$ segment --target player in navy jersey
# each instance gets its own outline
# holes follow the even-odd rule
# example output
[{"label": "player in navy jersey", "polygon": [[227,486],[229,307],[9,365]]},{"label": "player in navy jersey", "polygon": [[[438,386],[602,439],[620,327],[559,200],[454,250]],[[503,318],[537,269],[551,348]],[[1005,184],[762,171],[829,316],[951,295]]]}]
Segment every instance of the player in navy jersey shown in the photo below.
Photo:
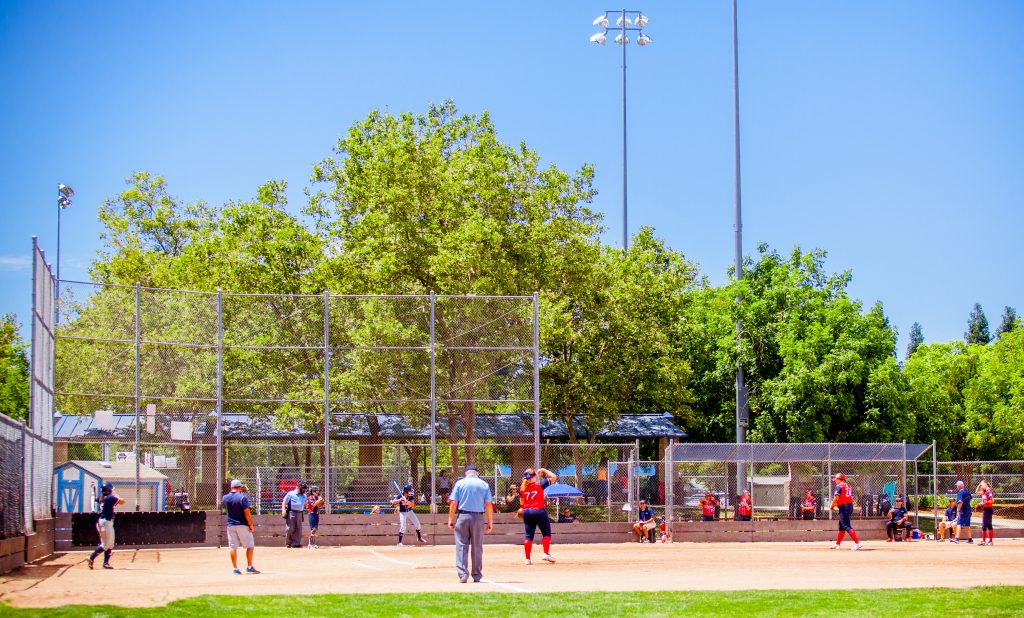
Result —
[{"label": "player in navy jersey", "polygon": [[971,528],[971,520],[972,512],[971,501],[973,497],[971,493],[966,487],[963,481],[957,481],[956,485],[958,492],[956,497],[958,513],[956,537],[951,539],[953,543],[957,543],[961,540],[963,531],[966,530],[968,544],[973,544]]},{"label": "player in navy jersey", "polygon": [[414,491],[412,485],[405,485],[401,494],[397,495],[391,500],[391,504],[395,505],[399,518],[398,546],[403,546],[403,539],[409,523],[413,525],[415,532],[420,543],[426,544],[427,542],[422,536],[422,527],[414,511],[415,501]]},{"label": "player in navy jersey", "polygon": [[100,512],[97,527],[100,539],[99,544],[94,550],[88,559],[88,567],[93,570],[95,558],[102,552],[104,556],[103,563],[103,569],[112,569],[110,562],[111,554],[115,544],[114,519],[115,515],[114,508],[125,502],[113,493],[113,484],[105,483],[101,489],[101,494],[96,500]]},{"label": "player in navy jersey", "polygon": [[887,518],[886,530],[887,534],[887,542],[893,542],[895,539],[895,533],[897,529],[904,528],[904,541],[910,541],[909,534],[911,528],[907,509],[903,505],[901,497],[896,497],[895,501],[895,505],[889,512]]},{"label": "player in navy jersey", "polygon": [[861,544],[852,526],[851,517],[853,510],[853,495],[852,488],[846,481],[845,473],[837,473],[834,478],[836,486],[830,509],[838,509],[839,513],[838,534],[836,542],[830,548],[838,550],[844,537],[848,533],[854,542],[852,550],[861,550]]}]

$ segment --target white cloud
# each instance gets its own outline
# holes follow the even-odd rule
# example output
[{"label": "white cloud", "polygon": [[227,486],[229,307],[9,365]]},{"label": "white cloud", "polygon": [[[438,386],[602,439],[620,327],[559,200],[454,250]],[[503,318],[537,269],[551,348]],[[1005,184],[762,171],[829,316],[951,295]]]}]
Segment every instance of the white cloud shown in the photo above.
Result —
[{"label": "white cloud", "polygon": [[0,256],[0,271],[6,271],[13,272],[25,270],[31,267],[31,259],[27,256]]}]

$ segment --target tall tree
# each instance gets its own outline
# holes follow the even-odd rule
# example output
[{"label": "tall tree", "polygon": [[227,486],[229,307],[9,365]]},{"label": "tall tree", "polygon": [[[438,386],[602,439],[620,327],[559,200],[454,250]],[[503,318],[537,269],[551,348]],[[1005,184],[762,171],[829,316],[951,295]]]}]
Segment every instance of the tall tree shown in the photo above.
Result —
[{"label": "tall tree", "polygon": [[910,330],[908,343],[906,353],[906,358],[909,358],[918,348],[918,347],[924,343],[924,337],[921,325],[915,321]]},{"label": "tall tree", "polygon": [[29,365],[26,342],[23,341],[18,333],[20,326],[15,316],[8,313],[0,317],[0,412],[15,420],[27,421],[29,412]]},{"label": "tall tree", "polygon": [[964,335],[965,339],[968,344],[977,344],[984,345],[988,344],[991,340],[988,321],[982,308],[980,303],[975,303],[968,320],[968,328]]},{"label": "tall tree", "polygon": [[1018,317],[1015,308],[1009,306],[1005,306],[1000,325],[996,335],[999,336],[1012,331],[1019,327],[1017,323]]}]

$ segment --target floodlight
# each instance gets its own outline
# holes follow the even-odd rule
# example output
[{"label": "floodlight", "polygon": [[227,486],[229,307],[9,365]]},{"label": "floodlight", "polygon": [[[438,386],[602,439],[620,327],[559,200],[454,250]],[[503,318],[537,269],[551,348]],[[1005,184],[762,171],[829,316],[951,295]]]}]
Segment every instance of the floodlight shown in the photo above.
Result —
[{"label": "floodlight", "polygon": [[617,19],[616,24],[618,26],[623,26],[623,21],[625,22],[625,26],[628,27],[632,26],[632,22],[628,17],[624,18],[621,16]]},{"label": "floodlight", "polygon": [[652,39],[648,36],[640,32],[637,39],[637,44],[641,46],[647,45],[652,42]]},{"label": "floodlight", "polygon": [[58,197],[58,204],[61,209],[67,209],[72,203],[72,201],[63,195]]},{"label": "floodlight", "polygon": [[589,40],[590,42],[604,45],[606,42],[606,35],[602,31],[591,36]]},{"label": "floodlight", "polygon": [[607,28],[609,24],[608,18],[606,14],[602,14],[593,20],[592,24],[599,27],[603,28]]},{"label": "floodlight", "polygon": [[61,194],[66,197],[69,198],[74,196],[74,190],[70,187],[64,184],[59,184],[58,189]]},{"label": "floodlight", "polygon": [[620,32],[620,34],[616,36],[614,40],[618,44],[622,45],[627,44],[629,43],[629,39],[622,34]]},{"label": "floodlight", "polygon": [[635,21],[635,25],[640,28],[646,27],[648,23],[648,19],[646,15],[640,14]]}]

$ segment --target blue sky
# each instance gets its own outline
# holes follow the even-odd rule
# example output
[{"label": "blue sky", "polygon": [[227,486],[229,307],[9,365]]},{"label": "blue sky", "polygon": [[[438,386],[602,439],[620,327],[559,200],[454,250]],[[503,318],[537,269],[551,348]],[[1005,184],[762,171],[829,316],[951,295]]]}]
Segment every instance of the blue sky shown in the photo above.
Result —
[{"label": "blue sky", "polygon": [[[0,230],[0,312],[15,312],[28,323],[32,234],[55,257],[57,182],[71,184],[78,195],[63,217],[62,275],[81,280],[100,245],[96,206],[123,188],[123,179],[137,169],[163,174],[176,196],[215,203],[251,196],[266,179],[286,179],[292,208],[301,209],[312,164],[327,155],[341,132],[373,109],[424,111],[430,102],[452,97],[463,111],[489,110],[504,140],[525,143],[562,168],[596,165],[596,210],[606,214],[606,243],[621,240],[620,49],[589,44],[593,18],[608,6],[588,2],[294,3],[7,2],[0,3],[0,182],[4,224]],[[853,270],[852,294],[869,305],[879,299],[900,334],[900,359],[911,324],[919,320],[929,342],[961,338],[973,303],[981,302],[994,329],[1005,304],[1024,310],[1018,241],[1024,224],[1019,198],[1024,180],[1024,3],[944,0],[858,3],[740,0],[740,33],[744,222],[744,251],[750,254],[761,240],[785,254],[795,245],[829,250],[829,270]],[[689,0],[629,5],[649,15],[650,47],[628,47],[630,228],[648,224],[719,283],[733,257],[731,58],[731,4],[726,0]]]}]

